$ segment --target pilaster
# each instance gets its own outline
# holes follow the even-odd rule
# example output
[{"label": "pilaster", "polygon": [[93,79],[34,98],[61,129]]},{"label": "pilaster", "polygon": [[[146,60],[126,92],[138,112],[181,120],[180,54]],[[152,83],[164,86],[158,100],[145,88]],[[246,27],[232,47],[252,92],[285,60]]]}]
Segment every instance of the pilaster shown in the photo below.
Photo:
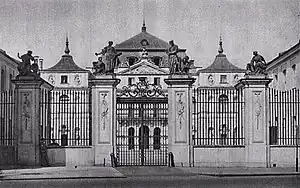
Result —
[{"label": "pilaster", "polygon": [[40,165],[40,115],[40,107],[41,89],[51,90],[52,86],[44,80],[40,78],[36,79],[31,76],[19,76],[18,79],[12,81],[16,86],[16,99],[15,103],[16,107],[15,110],[16,116],[16,123],[14,132],[15,136],[16,147],[17,155],[17,164],[21,165],[36,166]]},{"label": "pilaster", "polygon": [[267,121],[268,113],[268,107],[267,92],[268,84],[273,80],[265,76],[255,75],[249,75],[239,81],[235,87],[238,89],[243,89],[244,96],[245,100],[244,119],[245,141],[245,147],[246,151],[245,155],[246,162],[246,166],[253,167],[269,167],[269,160],[268,125]]},{"label": "pilaster", "polygon": [[115,117],[116,111],[116,86],[120,83],[120,79],[116,79],[115,75],[99,75],[92,79],[88,80],[92,90],[92,126],[93,134],[92,139],[92,144],[94,148],[94,157],[95,165],[103,164],[105,159],[107,164],[111,164],[110,154],[114,152],[115,141],[115,137],[116,115]]},{"label": "pilaster", "polygon": [[164,82],[168,84],[168,102],[169,106],[168,113],[169,113],[168,118],[168,151],[173,153],[176,166],[191,166],[192,151],[191,144],[191,114],[191,88],[196,79],[188,77],[188,75],[171,75],[167,80],[166,78]]}]

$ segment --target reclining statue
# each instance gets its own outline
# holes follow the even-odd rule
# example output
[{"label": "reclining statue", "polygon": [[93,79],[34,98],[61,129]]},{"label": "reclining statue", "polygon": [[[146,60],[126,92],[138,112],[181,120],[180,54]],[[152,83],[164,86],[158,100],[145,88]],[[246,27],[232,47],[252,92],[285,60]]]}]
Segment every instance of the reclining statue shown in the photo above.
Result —
[{"label": "reclining statue", "polygon": [[263,75],[267,75],[266,68],[267,68],[267,64],[263,57],[264,56],[259,55],[257,51],[254,51],[253,54],[254,55],[251,60],[250,63],[247,64],[246,69],[246,74],[251,75],[257,75],[261,74]]}]

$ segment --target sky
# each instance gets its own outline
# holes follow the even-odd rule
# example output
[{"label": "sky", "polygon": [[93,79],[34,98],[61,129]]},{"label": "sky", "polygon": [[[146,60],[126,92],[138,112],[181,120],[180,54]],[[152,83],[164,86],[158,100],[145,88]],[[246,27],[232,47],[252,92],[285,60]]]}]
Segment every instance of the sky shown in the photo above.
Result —
[{"label": "sky", "polygon": [[68,35],[70,43],[69,47],[74,60],[81,67],[91,66],[91,62],[97,60],[94,53],[100,51],[111,39],[116,45],[140,32],[144,16],[148,32],[166,41],[173,40],[181,48],[185,48],[190,58],[195,60],[196,66],[207,67],[213,62],[217,53],[220,34],[222,36],[224,53],[230,62],[243,69],[252,57],[252,51],[256,50],[269,62],[281,52],[295,45],[300,40],[300,0],[1,0],[0,7],[0,48],[13,57],[17,59],[17,53],[24,54],[29,49],[33,51],[33,55],[37,55],[44,59],[44,68],[48,68],[56,64],[64,53],[66,35]]}]

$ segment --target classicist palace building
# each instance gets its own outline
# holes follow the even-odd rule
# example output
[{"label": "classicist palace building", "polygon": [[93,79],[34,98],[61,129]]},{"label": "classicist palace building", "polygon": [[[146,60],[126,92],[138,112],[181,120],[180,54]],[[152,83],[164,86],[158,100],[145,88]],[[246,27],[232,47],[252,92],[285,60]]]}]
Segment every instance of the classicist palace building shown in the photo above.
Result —
[{"label": "classicist palace building", "polygon": [[267,70],[269,73],[273,78],[273,82],[271,83],[271,87],[281,90],[289,90],[295,88],[300,88],[300,76],[299,72],[300,54],[300,39],[299,42],[295,45],[288,49],[278,54],[278,56],[273,59],[269,62],[268,61],[268,66]]},{"label": "classicist palace building", "polygon": [[[254,166],[258,167],[269,166],[290,166],[299,129],[299,43],[282,53],[268,63],[255,51],[252,59],[245,69],[238,67],[230,62],[230,54],[225,54],[221,37],[216,49],[216,56],[209,66],[202,68],[194,66],[202,62],[194,62],[193,57],[189,57],[187,49],[176,46],[176,39],[167,42],[147,32],[144,22],[139,33],[118,44],[108,41],[108,45],[96,54],[98,60],[91,63],[92,67],[83,68],[77,65],[72,55],[72,41],[67,38],[61,59],[49,68],[37,71],[30,63],[30,59],[38,60],[24,54],[21,63],[1,51],[1,90],[6,99],[1,96],[0,143],[7,152],[18,153],[29,152],[31,157],[19,155],[24,161],[30,161],[34,164],[40,164],[38,153],[35,149],[46,150],[50,165],[115,165],[123,166],[164,165],[197,166]],[[18,65],[30,65],[12,81],[17,87],[13,88],[9,81],[17,74]],[[37,135],[31,147],[23,143],[24,139],[32,139],[31,133]],[[15,130],[24,135],[14,142]],[[5,91],[15,89],[15,94],[7,97]],[[13,113],[15,108],[19,113]],[[35,112],[32,116],[30,109]]]}]

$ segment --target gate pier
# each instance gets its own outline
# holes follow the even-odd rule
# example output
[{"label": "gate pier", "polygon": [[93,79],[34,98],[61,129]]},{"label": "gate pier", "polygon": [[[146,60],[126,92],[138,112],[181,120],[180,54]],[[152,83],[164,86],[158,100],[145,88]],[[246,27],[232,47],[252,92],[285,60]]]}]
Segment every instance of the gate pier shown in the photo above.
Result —
[{"label": "gate pier", "polygon": [[268,125],[268,107],[267,92],[268,84],[273,80],[269,78],[262,75],[249,75],[239,81],[235,88],[244,90],[245,106],[244,114],[245,142],[245,166],[252,167],[270,167],[269,161],[270,155],[270,151],[268,139],[269,138]]},{"label": "gate pier", "polygon": [[40,107],[41,91],[49,91],[53,88],[49,83],[40,78],[36,79],[31,76],[20,76],[15,80],[11,80],[16,86],[16,106],[15,110],[16,116],[16,123],[14,132],[16,149],[17,160],[17,164],[20,165],[37,166],[41,165],[40,146],[41,133],[40,123]]},{"label": "gate pier", "polygon": [[116,118],[115,114],[116,114],[115,108],[116,104],[116,86],[120,83],[120,79],[117,79],[114,74],[110,75],[95,75],[95,78],[89,80],[89,84],[91,88],[92,100],[92,134],[92,144],[94,151],[94,159],[95,165],[103,165],[105,160],[107,164],[111,164],[111,159],[110,154],[114,153],[115,139],[115,133]]},{"label": "gate pier", "polygon": [[187,75],[171,75],[169,78],[164,80],[167,85],[168,83],[168,102],[169,106],[168,125],[169,125],[168,132],[168,150],[173,153],[174,157],[175,166],[191,166],[192,162],[192,151],[193,153],[191,137],[192,133],[191,124],[192,119],[191,108],[191,91],[192,85],[195,81],[195,79],[191,78]]}]

